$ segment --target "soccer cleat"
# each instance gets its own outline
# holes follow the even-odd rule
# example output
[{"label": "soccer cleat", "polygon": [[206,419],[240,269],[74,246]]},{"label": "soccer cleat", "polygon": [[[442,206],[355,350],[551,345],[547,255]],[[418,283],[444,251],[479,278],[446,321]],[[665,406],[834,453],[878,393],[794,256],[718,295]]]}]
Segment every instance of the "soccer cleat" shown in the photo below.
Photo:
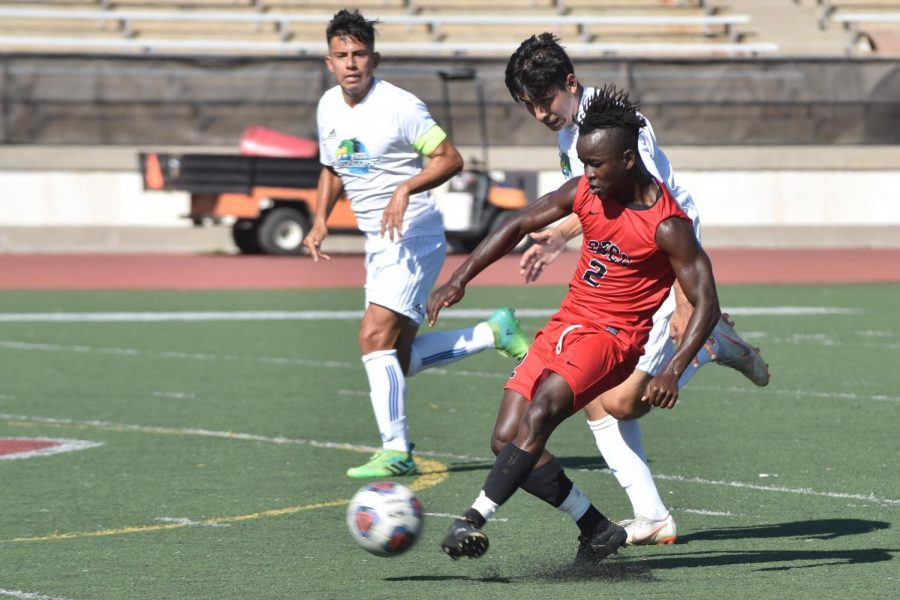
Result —
[{"label": "soccer cleat", "polygon": [[519,322],[515,317],[513,310],[507,307],[497,308],[486,322],[494,334],[495,348],[502,354],[520,360],[525,356],[529,348],[529,341],[522,331]]},{"label": "soccer cleat", "polygon": [[636,516],[635,518],[622,521],[617,523],[624,528],[627,534],[626,545],[661,545],[674,544],[677,537],[677,527],[670,513],[662,520],[655,521]]},{"label": "soccer cleat", "polygon": [[351,478],[374,478],[413,475],[417,473],[416,464],[412,456],[413,445],[411,443],[408,452],[382,449],[376,452],[366,464],[347,470],[347,476]]},{"label": "soccer cleat", "polygon": [[578,537],[580,544],[574,560],[576,566],[581,566],[593,564],[612,554],[616,553],[620,547],[624,546],[628,535],[625,529],[619,525],[604,518],[595,528],[594,532],[589,535],[582,535]]},{"label": "soccer cleat", "polygon": [[467,556],[471,558],[477,558],[483,555],[488,549],[489,541],[486,535],[472,523],[464,519],[456,519],[442,541],[441,548],[447,555],[456,560],[463,556]]},{"label": "soccer cleat", "polygon": [[711,355],[715,362],[734,369],[741,373],[756,385],[762,387],[769,383],[770,376],[768,366],[762,357],[758,348],[749,345],[737,334],[727,314],[723,313],[711,334],[717,345],[719,350]]}]

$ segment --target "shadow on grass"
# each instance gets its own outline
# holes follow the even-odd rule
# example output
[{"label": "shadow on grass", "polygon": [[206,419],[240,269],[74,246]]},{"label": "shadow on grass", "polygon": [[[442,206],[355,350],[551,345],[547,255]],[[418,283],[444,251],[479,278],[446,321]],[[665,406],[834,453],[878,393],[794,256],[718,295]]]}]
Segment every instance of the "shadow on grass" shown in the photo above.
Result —
[{"label": "shadow on grass", "polygon": [[678,536],[678,545],[696,541],[724,540],[735,539],[789,537],[810,538],[828,540],[850,535],[859,535],[891,527],[889,522],[856,519],[823,519],[819,520],[800,521],[784,523],[710,529],[693,532]]},{"label": "shadow on grass", "polygon": [[386,577],[383,581],[402,582],[445,582],[450,581],[480,583],[499,583],[506,584],[522,578],[515,578],[495,576],[485,576],[481,577],[460,575],[420,575],[416,576],[394,577]]},{"label": "shadow on grass", "polygon": [[[900,549],[867,548],[869,549],[824,551],[812,550],[795,551],[787,550],[736,551],[709,551],[690,553],[668,554],[633,559],[652,571],[664,569],[676,569],[777,563],[771,566],[763,567],[755,570],[762,571],[779,571],[805,568],[826,567],[882,562],[893,560],[895,555]],[[781,563],[811,562],[813,564],[776,564]]]},{"label": "shadow on grass", "polygon": [[[590,469],[594,470],[607,468],[606,463],[598,456],[587,456],[585,457],[557,457],[560,463],[565,468],[570,470],[585,469]],[[493,465],[493,461],[481,461],[479,462],[467,462],[451,463],[446,470],[453,472],[488,471]]]},{"label": "shadow on grass", "polygon": [[900,549],[885,549],[873,548],[860,550],[808,551],[768,550],[758,551],[710,551],[634,557],[619,556],[594,565],[581,567],[545,565],[531,565],[527,574],[507,576],[491,575],[474,576],[464,575],[421,575],[401,577],[386,577],[384,581],[459,582],[508,584],[540,581],[560,583],[586,581],[649,583],[663,581],[657,574],[661,571],[675,569],[725,567],[743,565],[765,565],[753,570],[761,572],[786,571],[790,570],[842,566],[890,561]]}]

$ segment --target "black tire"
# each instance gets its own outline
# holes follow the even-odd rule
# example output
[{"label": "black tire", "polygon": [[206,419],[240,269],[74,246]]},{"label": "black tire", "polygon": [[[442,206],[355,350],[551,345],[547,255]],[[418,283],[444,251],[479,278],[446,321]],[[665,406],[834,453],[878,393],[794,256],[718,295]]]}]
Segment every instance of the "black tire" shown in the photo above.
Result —
[{"label": "black tire", "polygon": [[295,209],[286,207],[278,207],[269,211],[264,215],[258,228],[257,241],[263,253],[274,255],[299,255],[304,253],[303,241],[310,229],[309,220],[305,214]]},{"label": "black tire", "polygon": [[[488,232],[491,232],[497,229],[516,214],[517,211],[507,210],[501,210],[491,219]],[[533,244],[533,241],[530,237],[526,235],[521,242],[514,247],[513,252],[516,253],[522,253]]]},{"label": "black tire", "polygon": [[259,245],[258,240],[258,221],[249,219],[238,219],[232,227],[232,238],[235,244],[242,254],[260,254],[262,250]]},{"label": "black tire", "polygon": [[481,240],[478,238],[451,236],[447,235],[448,249],[449,253],[454,254],[467,254],[473,251]]}]

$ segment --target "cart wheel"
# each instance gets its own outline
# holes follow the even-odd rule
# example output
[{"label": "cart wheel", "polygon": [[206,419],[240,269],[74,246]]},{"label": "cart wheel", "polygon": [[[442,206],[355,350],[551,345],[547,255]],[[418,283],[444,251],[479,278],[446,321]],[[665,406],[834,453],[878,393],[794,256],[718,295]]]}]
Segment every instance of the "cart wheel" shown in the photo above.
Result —
[{"label": "cart wheel", "polygon": [[292,208],[278,207],[268,212],[263,218],[258,230],[258,244],[264,253],[275,255],[298,255],[305,252],[303,241],[310,229],[309,219],[303,213]]},{"label": "cart wheel", "polygon": [[249,219],[238,219],[232,227],[232,239],[242,254],[260,254],[262,251],[258,241],[258,221]]}]

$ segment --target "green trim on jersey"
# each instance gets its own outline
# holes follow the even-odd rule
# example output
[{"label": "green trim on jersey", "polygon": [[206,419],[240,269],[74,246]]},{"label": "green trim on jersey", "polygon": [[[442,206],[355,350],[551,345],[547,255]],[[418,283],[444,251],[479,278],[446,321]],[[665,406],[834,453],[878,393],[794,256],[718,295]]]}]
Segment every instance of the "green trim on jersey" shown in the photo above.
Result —
[{"label": "green trim on jersey", "polygon": [[447,134],[442,129],[439,125],[435,124],[422,135],[412,144],[416,151],[425,156],[430,156],[433,151],[447,138]]}]

